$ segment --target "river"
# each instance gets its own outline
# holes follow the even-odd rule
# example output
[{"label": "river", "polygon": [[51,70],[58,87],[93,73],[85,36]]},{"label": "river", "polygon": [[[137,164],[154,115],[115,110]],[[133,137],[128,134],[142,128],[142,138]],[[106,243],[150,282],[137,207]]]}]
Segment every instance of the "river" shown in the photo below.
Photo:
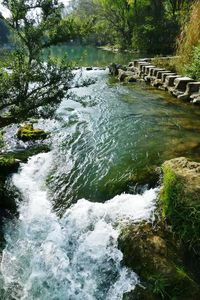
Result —
[{"label": "river", "polygon": [[[157,91],[144,84],[121,84],[108,75],[108,70],[95,69],[87,72],[84,68],[77,71],[74,81],[80,84],[83,79],[95,79],[95,83],[85,87],[74,87],[60,105],[53,119],[39,120],[38,126],[52,132],[51,137],[51,151],[31,157],[27,164],[22,164],[19,172],[11,177],[9,184],[20,192],[16,198],[19,216],[12,220],[3,222],[6,245],[2,252],[1,273],[1,299],[31,299],[45,300],[49,299],[66,300],[117,300],[123,298],[123,294],[133,289],[139,281],[137,274],[123,266],[123,255],[118,248],[117,241],[121,228],[131,222],[137,222],[141,220],[152,220],[154,216],[155,202],[159,187],[142,186],[138,195],[136,179],[153,168],[161,165],[164,160],[183,155],[198,160],[200,151],[199,135],[200,127],[200,111],[191,105],[173,98],[164,92]],[[99,49],[91,61],[91,50],[95,53],[95,49],[90,49],[88,63],[86,54],[84,65],[104,65],[109,59],[113,61],[120,57]],[[7,128],[7,147],[14,147],[16,143],[15,135],[16,127]],[[127,63],[130,59],[130,54],[124,55],[120,62]],[[68,49],[54,49],[54,55],[59,55]],[[98,55],[98,63],[95,59]]]}]

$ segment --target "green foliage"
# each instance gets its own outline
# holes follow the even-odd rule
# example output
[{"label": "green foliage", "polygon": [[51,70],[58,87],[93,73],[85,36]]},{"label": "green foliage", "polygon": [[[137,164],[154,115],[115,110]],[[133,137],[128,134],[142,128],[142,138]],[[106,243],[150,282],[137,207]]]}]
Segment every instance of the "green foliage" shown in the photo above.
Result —
[{"label": "green foliage", "polygon": [[[58,104],[63,98],[69,87],[69,82],[72,78],[71,69],[69,64],[64,57],[62,61],[57,61],[50,57],[46,57],[45,63],[42,59],[41,53],[44,48],[48,47],[53,43],[51,34],[48,28],[55,28],[61,19],[61,12],[62,6],[51,0],[30,0],[32,1],[23,0],[19,1],[15,0],[6,0],[2,3],[10,12],[11,17],[6,20],[7,24],[15,33],[15,37],[17,37],[16,49],[3,58],[7,62],[7,66],[12,71],[9,71],[2,66],[1,70],[0,93],[0,110],[6,110],[10,115],[12,122],[25,119],[30,116],[44,114],[44,112],[48,115],[54,111]],[[36,7],[40,12],[39,16],[35,11]]]},{"label": "green foliage", "polygon": [[168,295],[166,290],[169,285],[168,279],[161,274],[158,274],[150,276],[149,281],[150,286],[151,284],[151,288],[153,292],[153,294],[154,294],[161,297],[161,299],[166,299],[166,298]]},{"label": "green foliage", "polygon": [[185,66],[185,72],[194,79],[199,80],[200,80],[200,45],[196,47],[195,47],[193,51],[193,55],[190,63]]},{"label": "green foliage", "polygon": [[91,30],[87,31],[84,40],[98,44],[104,45],[107,44],[116,45],[120,48],[125,49],[133,49],[154,54],[168,54],[174,51],[176,46],[176,38],[179,32],[180,26],[180,21],[190,5],[191,5],[191,1],[187,0],[167,0],[163,1],[153,0],[119,0],[115,1],[109,0],[80,0],[73,4],[71,16],[74,18],[78,17],[84,25],[85,20],[93,19]]}]

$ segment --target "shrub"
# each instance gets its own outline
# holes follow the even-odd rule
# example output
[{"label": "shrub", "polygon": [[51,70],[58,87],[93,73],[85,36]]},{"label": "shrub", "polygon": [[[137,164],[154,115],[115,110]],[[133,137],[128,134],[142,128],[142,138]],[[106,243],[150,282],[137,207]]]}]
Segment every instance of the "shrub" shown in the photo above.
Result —
[{"label": "shrub", "polygon": [[185,68],[187,74],[193,78],[197,80],[200,80],[200,43],[197,48],[196,46],[193,51],[193,55],[192,59],[191,64],[187,64]]}]

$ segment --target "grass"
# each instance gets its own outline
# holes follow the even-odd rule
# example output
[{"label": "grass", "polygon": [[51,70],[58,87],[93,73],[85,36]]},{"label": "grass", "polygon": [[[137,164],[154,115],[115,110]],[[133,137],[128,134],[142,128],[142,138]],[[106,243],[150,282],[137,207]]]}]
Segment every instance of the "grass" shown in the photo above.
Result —
[{"label": "grass", "polygon": [[195,47],[199,44],[200,38],[200,1],[198,0],[193,3],[191,10],[191,13],[189,18],[183,25],[181,34],[177,41],[178,46],[177,49],[177,54],[180,58],[177,62],[177,67],[179,72],[184,73],[185,71],[185,66],[189,64],[192,61],[194,48]]}]

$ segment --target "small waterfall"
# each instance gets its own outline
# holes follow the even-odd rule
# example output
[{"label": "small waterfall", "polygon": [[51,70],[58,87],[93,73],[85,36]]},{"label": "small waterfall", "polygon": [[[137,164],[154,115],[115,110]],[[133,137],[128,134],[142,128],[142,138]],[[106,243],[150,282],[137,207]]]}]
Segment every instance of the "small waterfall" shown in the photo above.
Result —
[{"label": "small waterfall", "polygon": [[123,255],[117,246],[117,241],[120,230],[119,224],[129,221],[135,221],[150,218],[154,209],[155,190],[146,191],[143,195],[135,195],[123,194],[115,197],[105,203],[95,203],[82,199],[67,210],[63,217],[59,219],[52,209],[45,182],[48,175],[53,157],[51,152],[31,157],[27,164],[22,164],[21,169],[18,174],[13,175],[12,181],[22,194],[23,201],[19,203],[19,218],[5,227],[5,236],[7,245],[3,252],[1,270],[5,292],[4,299],[38,299],[45,300],[50,299],[69,300],[122,299],[124,293],[133,290],[139,279],[135,273],[122,266]]}]

